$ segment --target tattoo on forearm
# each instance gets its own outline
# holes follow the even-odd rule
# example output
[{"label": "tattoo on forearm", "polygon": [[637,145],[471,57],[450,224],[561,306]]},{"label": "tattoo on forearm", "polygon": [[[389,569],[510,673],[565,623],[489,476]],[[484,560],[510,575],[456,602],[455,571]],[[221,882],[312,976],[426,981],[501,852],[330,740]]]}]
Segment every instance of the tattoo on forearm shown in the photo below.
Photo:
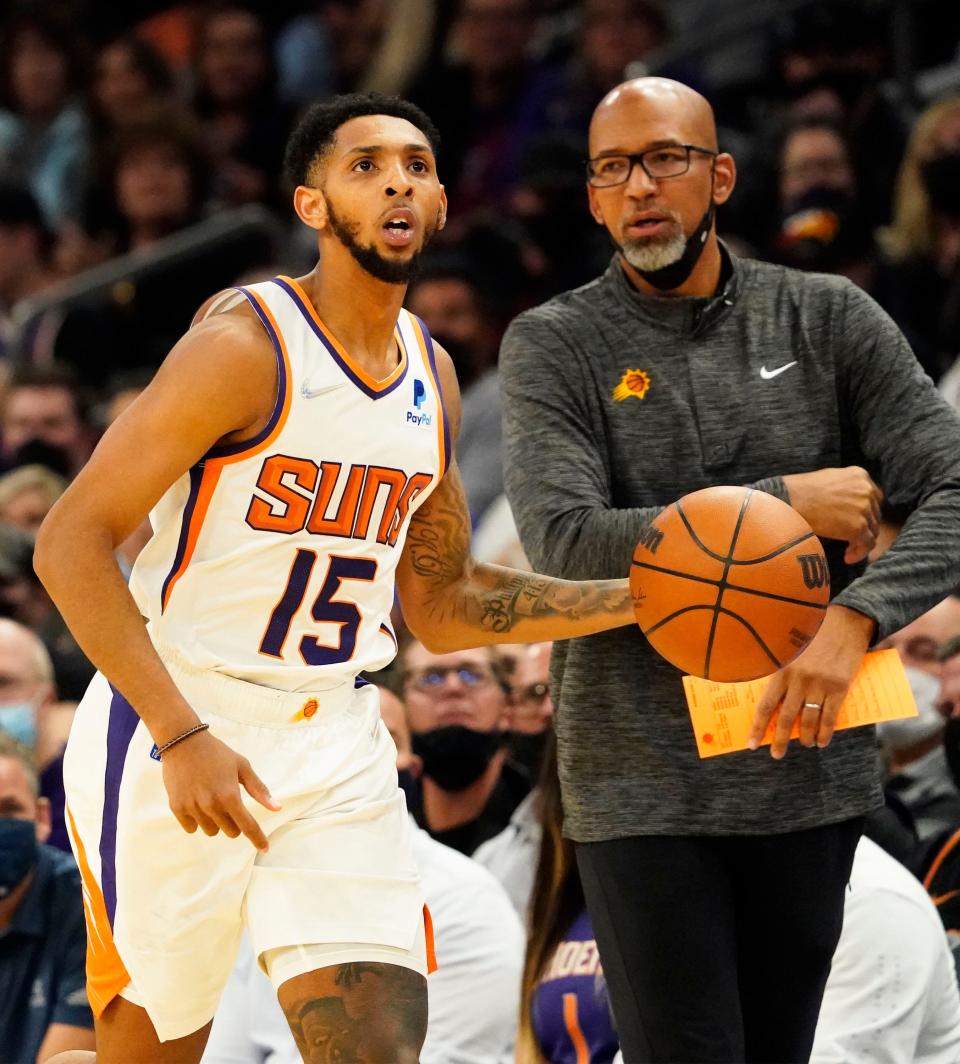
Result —
[{"label": "tattoo on forearm", "polygon": [[631,601],[625,581],[571,582],[494,566],[469,567],[469,518],[461,482],[457,477],[447,477],[422,509],[413,514],[407,534],[406,547],[412,568],[421,581],[421,603],[434,625],[457,624],[499,634],[511,632],[520,620],[556,618],[573,622],[592,617],[622,614]]},{"label": "tattoo on forearm", "polygon": [[311,1064],[416,1064],[426,1030],[427,1008],[425,979],[415,971],[397,965],[363,962],[339,965],[298,977],[283,985],[279,991],[280,1002],[303,1060]]}]

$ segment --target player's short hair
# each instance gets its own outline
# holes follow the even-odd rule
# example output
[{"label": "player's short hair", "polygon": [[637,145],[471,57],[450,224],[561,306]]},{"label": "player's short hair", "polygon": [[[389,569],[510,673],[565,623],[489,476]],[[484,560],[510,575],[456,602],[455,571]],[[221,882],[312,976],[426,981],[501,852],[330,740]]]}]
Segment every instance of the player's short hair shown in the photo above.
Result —
[{"label": "player's short hair", "polygon": [[308,183],[312,170],[333,145],[338,129],[353,118],[375,115],[384,115],[406,120],[422,132],[436,156],[439,150],[440,135],[432,120],[416,105],[399,97],[370,92],[339,95],[310,107],[291,134],[286,147],[284,162],[285,177],[294,186]]}]

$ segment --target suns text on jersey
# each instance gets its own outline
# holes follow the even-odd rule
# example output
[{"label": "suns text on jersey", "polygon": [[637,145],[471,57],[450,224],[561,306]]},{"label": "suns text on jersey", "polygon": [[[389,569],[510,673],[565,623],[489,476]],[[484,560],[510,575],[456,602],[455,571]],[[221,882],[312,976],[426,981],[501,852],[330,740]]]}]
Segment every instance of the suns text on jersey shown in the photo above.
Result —
[{"label": "suns text on jersey", "polygon": [[256,484],[259,493],[252,496],[245,520],[254,529],[288,535],[304,531],[312,534],[365,540],[374,535],[377,543],[395,546],[411,505],[418,495],[429,486],[433,478],[431,474],[420,472],[409,475],[401,469],[375,465],[352,464],[347,469],[338,461],[316,461],[275,453],[264,460]]}]

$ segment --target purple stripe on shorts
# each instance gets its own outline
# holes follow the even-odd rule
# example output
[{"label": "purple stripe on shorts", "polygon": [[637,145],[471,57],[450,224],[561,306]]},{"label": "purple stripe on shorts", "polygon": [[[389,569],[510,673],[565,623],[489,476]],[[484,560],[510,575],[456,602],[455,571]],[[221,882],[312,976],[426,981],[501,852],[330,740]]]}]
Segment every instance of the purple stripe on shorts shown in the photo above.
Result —
[{"label": "purple stripe on shorts", "polygon": [[104,797],[99,851],[101,864],[101,885],[110,926],[113,927],[117,901],[116,872],[116,847],[119,794],[128,748],[140,719],[135,711],[117,690],[111,686],[113,697],[110,704],[107,734],[107,755],[104,782]]}]

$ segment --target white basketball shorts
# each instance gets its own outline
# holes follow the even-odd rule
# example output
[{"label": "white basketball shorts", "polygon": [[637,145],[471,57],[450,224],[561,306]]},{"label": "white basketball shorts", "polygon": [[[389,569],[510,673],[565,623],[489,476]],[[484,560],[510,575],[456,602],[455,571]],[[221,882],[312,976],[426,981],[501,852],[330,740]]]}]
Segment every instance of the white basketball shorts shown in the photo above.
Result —
[{"label": "white basketball shorts", "polygon": [[243,792],[245,804],[268,835],[269,851],[259,854],[247,839],[186,833],[171,812],[153,740],[132,707],[97,673],[78,708],[64,760],[68,825],[82,877],[88,936],[88,993],[96,1016],[125,988],[146,1009],[162,1041],[182,1037],[204,1026],[212,1017],[236,957],[242,927],[246,924],[258,959],[268,951],[311,944],[354,943],[412,952],[407,967],[434,967],[431,930],[409,838],[410,826],[403,795],[397,785],[395,745],[380,720],[377,688],[350,684],[311,694],[276,691],[190,666],[171,650],[159,651],[176,685],[214,736],[248,759],[282,809],[272,813]]}]

